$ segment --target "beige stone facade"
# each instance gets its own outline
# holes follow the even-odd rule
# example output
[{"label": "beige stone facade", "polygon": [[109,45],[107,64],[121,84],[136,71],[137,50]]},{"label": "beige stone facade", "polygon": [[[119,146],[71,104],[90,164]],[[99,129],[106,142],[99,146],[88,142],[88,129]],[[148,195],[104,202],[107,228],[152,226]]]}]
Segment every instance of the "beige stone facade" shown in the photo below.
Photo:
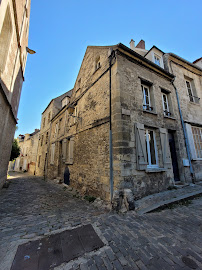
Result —
[{"label": "beige stone facade", "polygon": [[[49,142],[43,151],[46,155],[46,163],[42,165],[46,176],[51,179],[58,178],[64,179],[64,172],[68,166],[70,173],[70,184],[80,190],[81,193],[110,200],[110,175],[109,142],[110,110],[109,101],[110,93],[109,88],[111,79],[111,95],[112,99],[111,108],[113,151],[113,194],[120,196],[129,191],[134,199],[150,194],[164,190],[177,183],[191,183],[192,179],[182,125],[175,90],[173,83],[175,76],[172,71],[167,68],[166,55],[154,45],[148,52],[142,40],[137,46],[130,49],[122,44],[111,46],[88,46],[82,64],[75,83],[70,102],[54,115],[48,128],[49,132]],[[113,55],[110,78],[109,58],[108,56],[110,47],[114,51]],[[196,121],[200,124],[200,109]]]},{"label": "beige stone facade", "polygon": [[6,180],[7,174],[7,170],[10,156],[11,148],[15,130],[15,126],[17,122],[17,114],[21,92],[22,84],[24,80],[24,74],[27,57],[27,53],[26,48],[28,44],[30,9],[31,0],[2,0],[0,3],[0,131],[1,129],[0,136],[0,188]]},{"label": "beige stone facade", "polygon": [[34,129],[36,130],[32,133],[31,134],[19,135],[18,139],[18,143],[20,147],[20,156],[15,160],[14,171],[26,171],[34,175],[36,174],[36,167],[37,155],[39,139],[40,130],[38,129]]},{"label": "beige stone facade", "polygon": [[49,103],[47,107],[42,114],[41,123],[40,135],[37,156],[37,160],[36,175],[40,176],[44,176],[47,174],[46,171],[47,165],[46,167],[47,161],[47,157],[49,150],[50,139],[51,123],[51,119],[61,110],[63,101],[63,105],[67,103],[68,103],[71,93],[71,91],[68,92],[54,99]]},{"label": "beige stone facade", "polygon": [[193,178],[197,181],[202,179],[202,128],[202,68],[198,65],[198,61],[195,65],[185,60],[174,54],[164,54],[164,60],[166,65],[166,69],[175,75],[174,85],[175,85],[177,93],[179,97],[179,102],[185,127],[185,131],[187,136],[190,153],[191,162],[193,167]]}]

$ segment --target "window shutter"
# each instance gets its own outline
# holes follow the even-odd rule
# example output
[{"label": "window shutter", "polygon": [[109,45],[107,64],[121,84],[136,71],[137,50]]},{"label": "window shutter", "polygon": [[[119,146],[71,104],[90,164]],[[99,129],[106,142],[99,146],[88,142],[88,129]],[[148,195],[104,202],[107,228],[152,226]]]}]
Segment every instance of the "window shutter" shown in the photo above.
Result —
[{"label": "window shutter", "polygon": [[186,129],[188,140],[189,146],[191,154],[191,158],[194,159],[198,158],[197,157],[195,148],[193,135],[191,125],[186,123],[185,124]]},{"label": "window shutter", "polygon": [[70,138],[69,145],[69,160],[70,164],[73,164],[73,153],[74,143],[74,139],[72,138]]},{"label": "window shutter", "polygon": [[147,164],[148,164],[147,159],[146,145],[145,138],[145,132],[144,125],[139,123],[136,123],[136,147],[137,165],[137,169],[140,170],[146,170]]},{"label": "window shutter", "polygon": [[51,164],[54,164],[54,160],[55,150],[55,144],[52,144],[51,147]]},{"label": "window shutter", "polygon": [[171,160],[169,144],[168,135],[167,130],[165,128],[161,128],[159,129],[160,131],[160,135],[162,151],[163,159],[164,168],[171,168]]},{"label": "window shutter", "polygon": [[63,139],[62,144],[62,158],[64,162],[66,159],[66,149],[67,139]]}]

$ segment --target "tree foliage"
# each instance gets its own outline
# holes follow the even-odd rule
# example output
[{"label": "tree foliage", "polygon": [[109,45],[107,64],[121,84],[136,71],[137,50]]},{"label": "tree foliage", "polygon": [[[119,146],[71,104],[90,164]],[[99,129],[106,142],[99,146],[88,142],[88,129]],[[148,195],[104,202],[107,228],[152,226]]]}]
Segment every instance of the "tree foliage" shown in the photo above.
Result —
[{"label": "tree foliage", "polygon": [[11,152],[10,161],[14,160],[16,158],[20,155],[20,148],[18,144],[17,139],[14,139],[13,143],[12,144],[12,148]]}]

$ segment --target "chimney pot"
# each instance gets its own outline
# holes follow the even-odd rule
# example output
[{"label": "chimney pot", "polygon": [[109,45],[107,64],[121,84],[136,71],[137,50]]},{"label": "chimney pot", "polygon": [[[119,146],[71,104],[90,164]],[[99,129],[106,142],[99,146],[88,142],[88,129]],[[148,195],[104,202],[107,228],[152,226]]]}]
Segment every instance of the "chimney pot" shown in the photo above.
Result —
[{"label": "chimney pot", "polygon": [[131,38],[130,45],[130,49],[134,50],[135,48],[135,41],[132,39]]},{"label": "chimney pot", "polygon": [[141,41],[137,44],[136,48],[145,49],[145,41],[143,40],[139,40]]}]

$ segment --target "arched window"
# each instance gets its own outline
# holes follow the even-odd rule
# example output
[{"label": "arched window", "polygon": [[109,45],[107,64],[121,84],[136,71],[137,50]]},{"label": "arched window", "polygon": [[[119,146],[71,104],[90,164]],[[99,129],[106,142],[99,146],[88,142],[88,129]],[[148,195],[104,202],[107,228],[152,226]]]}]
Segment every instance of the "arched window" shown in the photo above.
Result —
[{"label": "arched window", "polygon": [[5,68],[6,63],[9,49],[12,35],[12,26],[10,10],[9,6],[8,5],[6,12],[3,24],[0,35],[0,72],[3,72]]}]

